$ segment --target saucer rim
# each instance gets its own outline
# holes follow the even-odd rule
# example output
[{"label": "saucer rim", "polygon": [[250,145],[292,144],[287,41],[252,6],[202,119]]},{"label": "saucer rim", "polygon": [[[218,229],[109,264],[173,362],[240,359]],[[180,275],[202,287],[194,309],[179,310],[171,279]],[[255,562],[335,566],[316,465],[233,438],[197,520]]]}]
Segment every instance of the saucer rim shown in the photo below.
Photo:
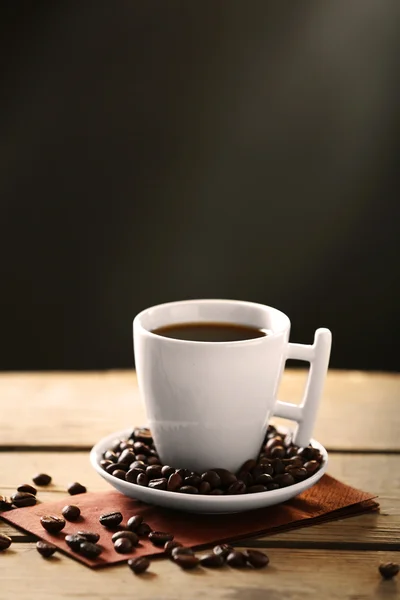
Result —
[{"label": "saucer rim", "polygon": [[[328,463],[328,452],[320,442],[312,438],[309,442],[322,453],[323,459],[319,470],[312,476],[302,481],[286,487],[254,494],[229,495],[213,496],[215,495],[185,494],[164,490],[153,489],[120,479],[115,478],[101,467],[100,462],[103,452],[110,447],[111,443],[119,438],[128,437],[133,430],[133,426],[110,434],[100,439],[92,448],[90,452],[90,462],[92,466],[109,484],[120,492],[126,488],[126,492],[122,491],[125,495],[135,498],[135,491],[140,491],[136,499],[157,505],[161,500],[165,500],[169,503],[176,499],[178,504],[184,504],[185,508],[177,506],[177,509],[190,510],[191,505],[194,512],[200,501],[204,509],[217,504],[226,507],[228,513],[231,506],[241,501],[246,505],[246,498],[251,505],[250,497],[258,503],[265,499],[267,505],[277,504],[287,500],[281,500],[282,492],[292,492],[289,497],[294,497],[316,484],[326,471]],[[290,432],[289,428],[280,427],[281,431]],[[143,494],[147,496],[147,500],[142,500]]]}]

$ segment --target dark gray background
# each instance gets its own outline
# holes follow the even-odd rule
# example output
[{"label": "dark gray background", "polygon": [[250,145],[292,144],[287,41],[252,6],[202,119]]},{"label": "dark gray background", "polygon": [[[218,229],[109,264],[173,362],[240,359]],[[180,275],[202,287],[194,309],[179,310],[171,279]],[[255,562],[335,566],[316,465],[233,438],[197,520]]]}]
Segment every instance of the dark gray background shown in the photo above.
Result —
[{"label": "dark gray background", "polygon": [[132,366],[131,320],[139,310],[156,303],[184,298],[213,297],[248,299],[279,307],[291,316],[293,341],[311,342],[315,327],[326,326],[333,330],[332,367],[399,370],[399,356],[393,340],[399,336],[399,278],[400,222],[398,169],[400,129],[398,85],[400,38],[399,3],[368,0],[295,3],[245,2],[99,1],[10,3],[1,9],[2,66],[0,116],[0,201],[1,205],[0,268],[0,369],[76,369]]}]

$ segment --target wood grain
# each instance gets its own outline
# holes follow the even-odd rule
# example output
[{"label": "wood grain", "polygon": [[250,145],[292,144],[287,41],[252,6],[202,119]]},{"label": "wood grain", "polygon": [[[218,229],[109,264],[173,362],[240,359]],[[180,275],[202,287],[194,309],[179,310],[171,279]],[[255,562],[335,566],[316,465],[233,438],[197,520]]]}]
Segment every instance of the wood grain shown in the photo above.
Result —
[{"label": "wood grain", "polygon": [[301,600],[320,598],[327,600],[391,600],[399,597],[399,581],[383,581],[378,572],[378,566],[381,561],[396,561],[399,554],[391,552],[358,552],[342,551],[273,549],[269,551],[270,565],[265,569],[257,571],[229,569],[213,570],[197,569],[191,572],[184,572],[167,559],[153,561],[150,571],[143,576],[134,576],[126,565],[117,566],[99,571],[93,571],[60,554],[46,560],[39,556],[32,544],[13,544],[10,549],[2,553],[0,564],[0,600],[30,600],[36,597],[46,599],[68,600],[82,598],[89,600],[125,599],[184,600],[198,599],[206,594],[208,598],[219,600],[239,600],[243,598],[250,600]]},{"label": "wood grain", "polygon": [[[145,423],[145,413],[139,397],[136,376],[133,370],[86,373],[0,373],[0,400],[1,408],[0,431],[0,447],[63,447],[88,448],[102,437],[114,431]],[[334,450],[400,451],[400,413],[398,406],[400,395],[400,374],[394,374],[330,371],[325,388],[314,436],[327,447]],[[306,378],[306,370],[288,370],[285,374],[279,395],[281,399],[294,402],[300,401]]]},{"label": "wood grain", "polygon": [[[334,454],[330,455],[329,473],[351,485],[379,495],[381,513],[366,514],[339,521],[304,528],[258,539],[256,544],[253,539],[247,542],[249,545],[269,547],[274,546],[299,547],[309,546],[330,547],[345,546],[355,542],[370,548],[398,548],[400,543],[400,469],[398,469],[398,457],[394,455]],[[33,474],[41,470],[52,475],[53,479],[51,486],[38,490],[38,498],[44,502],[56,499],[63,495],[67,496],[66,489],[68,482],[77,480],[86,485],[89,491],[105,491],[111,488],[89,465],[87,452],[62,453],[46,452],[29,452],[23,453],[3,452],[1,455],[3,468],[0,473],[0,492],[6,495],[13,492],[18,484],[30,481]],[[0,521],[0,532],[12,535],[16,540],[32,539],[8,524]]]}]

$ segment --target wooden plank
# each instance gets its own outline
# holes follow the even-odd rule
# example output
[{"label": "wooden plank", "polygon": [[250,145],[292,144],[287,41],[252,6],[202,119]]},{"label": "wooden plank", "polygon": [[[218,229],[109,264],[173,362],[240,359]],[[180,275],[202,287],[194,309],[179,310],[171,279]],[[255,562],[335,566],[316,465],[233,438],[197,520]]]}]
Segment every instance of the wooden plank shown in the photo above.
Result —
[{"label": "wooden plank", "polygon": [[[0,447],[74,447],[88,448],[102,437],[114,431],[145,423],[145,412],[140,400],[134,371],[112,371],[91,373],[0,373],[0,400],[2,408],[0,423]],[[328,376],[314,436],[331,450],[361,450],[400,451],[400,412],[397,407],[400,396],[400,374],[391,374],[331,371]],[[280,392],[280,399],[295,402],[300,400],[307,373],[302,370],[288,370],[285,374]]]},{"label": "wooden plank", "polygon": [[30,600],[34,597],[62,600],[82,597],[86,600],[127,599],[135,598],[159,600],[163,599],[184,600],[197,599],[205,594],[213,600],[238,600],[243,597],[252,600],[274,599],[301,600],[312,598],[323,598],[327,600],[373,600],[399,598],[399,581],[383,581],[378,572],[378,566],[381,561],[397,561],[399,554],[392,552],[360,552],[313,550],[295,550],[273,549],[269,551],[270,565],[263,570],[235,569],[225,568],[218,570],[197,569],[191,572],[183,571],[166,559],[154,561],[148,573],[140,577],[132,574],[125,564],[95,572],[60,554],[46,560],[38,555],[33,544],[14,544],[10,549],[2,553],[0,564],[0,600]]},{"label": "wooden plank", "polygon": [[[379,495],[381,514],[374,513],[357,516],[349,519],[308,527],[258,539],[256,544],[251,540],[249,545],[300,547],[314,545],[329,547],[344,546],[354,541],[367,547],[378,549],[387,547],[396,548],[400,542],[400,469],[398,469],[398,457],[394,455],[334,454],[330,455],[329,473],[351,485]],[[51,486],[38,491],[38,498],[43,501],[50,501],[65,495],[68,482],[77,480],[86,485],[89,491],[109,490],[109,486],[89,465],[87,452],[59,453],[27,452],[23,453],[3,452],[1,456],[2,460],[2,469],[0,473],[0,493],[9,494],[21,483],[30,481],[33,474],[41,470],[52,475],[53,479]],[[31,539],[10,525],[0,521],[0,532],[8,534],[20,540]]]}]

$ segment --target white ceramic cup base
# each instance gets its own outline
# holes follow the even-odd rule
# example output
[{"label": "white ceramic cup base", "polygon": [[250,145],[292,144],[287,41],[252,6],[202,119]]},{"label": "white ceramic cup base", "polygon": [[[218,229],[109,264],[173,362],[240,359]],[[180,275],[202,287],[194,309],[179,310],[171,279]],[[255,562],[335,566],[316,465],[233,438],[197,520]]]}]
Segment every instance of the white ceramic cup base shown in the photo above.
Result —
[{"label": "white ceramic cup base", "polygon": [[187,512],[208,514],[221,513],[233,513],[253,510],[282,503],[298,495],[302,492],[316,484],[326,471],[328,460],[328,454],[325,448],[315,440],[311,440],[312,445],[321,452],[323,459],[320,469],[308,479],[282,489],[250,494],[222,496],[192,495],[153,489],[124,481],[113,476],[105,471],[100,465],[104,452],[109,449],[115,440],[125,438],[130,435],[132,428],[113,433],[98,442],[92,449],[90,455],[90,461],[95,470],[111,485],[124,495],[153,505]]}]

